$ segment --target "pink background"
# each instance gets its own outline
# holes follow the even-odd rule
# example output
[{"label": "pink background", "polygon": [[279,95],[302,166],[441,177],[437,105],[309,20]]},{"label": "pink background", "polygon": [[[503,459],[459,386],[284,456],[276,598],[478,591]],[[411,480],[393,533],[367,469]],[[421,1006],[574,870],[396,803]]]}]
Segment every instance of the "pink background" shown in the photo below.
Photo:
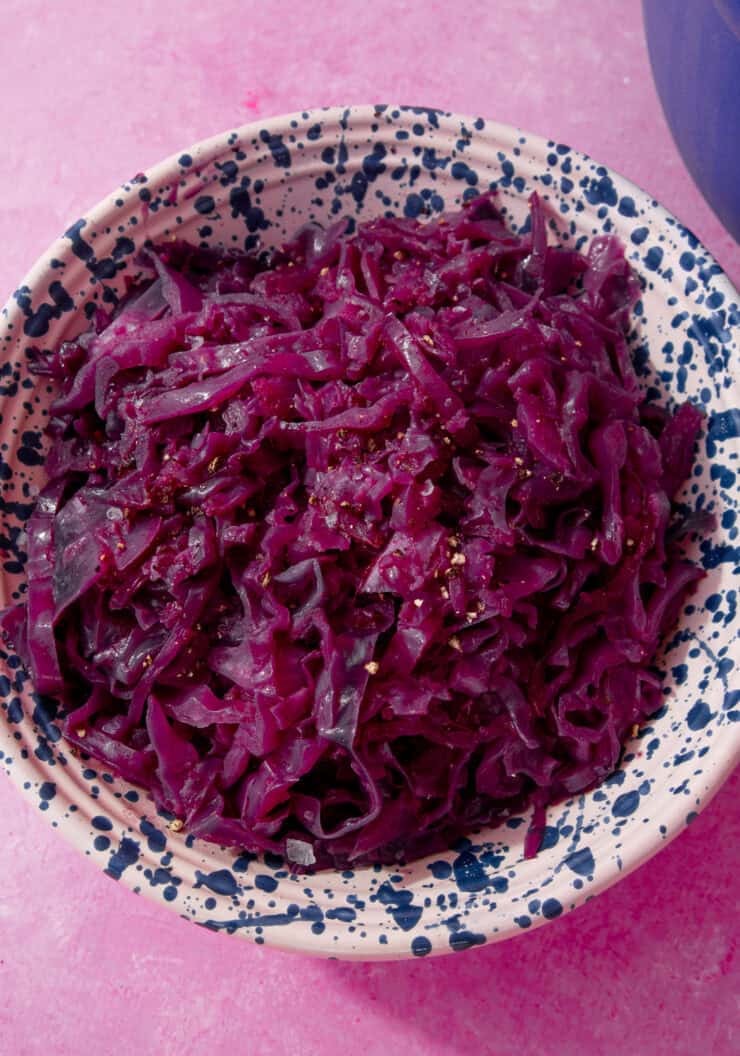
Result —
[{"label": "pink background", "polygon": [[[644,868],[575,913],[515,941],[433,961],[369,965],[305,961],[192,927],[106,878],[64,844],[4,779],[0,785],[0,1051],[19,1056],[95,1052],[174,1054],[417,1054],[468,1053],[526,1056],[736,1054],[740,1049],[740,960],[737,956],[740,774],[736,773],[690,830]],[[117,183],[191,142],[240,123],[317,104],[384,101],[420,103],[489,116],[565,142],[586,151],[646,188],[696,232],[738,285],[740,281],[740,248],[721,227],[693,186],[670,138],[651,82],[638,0],[467,0],[457,15],[449,2],[264,0],[138,0],[108,5],[85,0],[3,0],[0,81],[5,142],[0,157],[0,301],[55,236]]]}]

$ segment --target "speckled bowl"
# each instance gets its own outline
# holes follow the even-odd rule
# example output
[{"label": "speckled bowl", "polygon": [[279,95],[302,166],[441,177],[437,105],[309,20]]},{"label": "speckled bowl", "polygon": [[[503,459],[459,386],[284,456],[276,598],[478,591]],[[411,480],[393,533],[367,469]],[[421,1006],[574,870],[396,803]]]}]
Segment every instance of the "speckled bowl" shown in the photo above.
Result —
[{"label": "speckled bowl", "polygon": [[513,818],[503,828],[471,834],[447,853],[391,871],[380,867],[299,877],[280,858],[235,854],[173,832],[147,796],[73,754],[61,739],[52,704],[35,696],[17,658],[0,651],[0,766],[54,827],[111,877],[200,924],[262,943],[324,956],[385,958],[459,951],[522,932],[574,908],[650,857],[688,824],[726,776],[740,755],[740,707],[734,674],[739,658],[734,577],[739,572],[736,471],[740,402],[730,367],[740,328],[737,293],[693,235],[640,190],[583,155],[499,124],[420,108],[359,107],[308,112],[257,124],[208,140],[132,179],[76,223],[42,257],[8,304],[0,321],[2,418],[0,600],[7,602],[22,590],[24,563],[22,530],[43,472],[43,424],[50,389],[27,373],[27,348],[51,345],[82,330],[95,304],[115,301],[138,246],[147,238],[179,237],[248,247],[278,242],[306,218],[365,217],[388,211],[414,216],[455,206],[482,189],[495,185],[514,226],[524,220],[528,192],[537,188],[551,210],[552,237],[579,246],[594,233],[615,231],[646,284],[634,318],[634,348],[646,385],[698,401],[709,416],[685,502],[718,513],[718,529],[696,551],[708,574],[664,650],[665,706],[628,746],[622,767],[599,789],[549,809],[545,846],[535,860],[522,860],[526,818]]}]

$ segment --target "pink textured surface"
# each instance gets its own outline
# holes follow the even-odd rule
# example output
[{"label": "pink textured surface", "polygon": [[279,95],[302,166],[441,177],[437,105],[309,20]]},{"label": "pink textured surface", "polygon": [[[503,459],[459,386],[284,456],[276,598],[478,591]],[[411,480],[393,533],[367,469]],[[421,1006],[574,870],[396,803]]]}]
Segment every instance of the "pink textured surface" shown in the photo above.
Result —
[{"label": "pink textured surface", "polygon": [[[319,1053],[495,1054],[731,1054],[740,1051],[740,960],[737,956],[740,775],[736,774],[689,831],[640,871],[567,918],[508,943],[435,961],[367,966],[303,961],[187,926],[175,916],[119,888],[64,844],[6,781],[0,783],[0,1051],[19,1055],[105,1051],[166,1054]],[[652,86],[637,0],[613,3],[567,4],[560,0],[468,0],[463,18],[443,3],[363,2],[265,3],[130,0],[126,5],[43,4],[38,0],[3,0],[4,34],[0,43],[0,96],[6,103],[0,170],[0,300],[61,229],[122,179],[206,135],[256,118],[318,104],[399,100],[479,113],[573,144],[635,180],[692,227],[736,282],[740,282],[740,249],[720,226],[692,184],[669,136]]]}]

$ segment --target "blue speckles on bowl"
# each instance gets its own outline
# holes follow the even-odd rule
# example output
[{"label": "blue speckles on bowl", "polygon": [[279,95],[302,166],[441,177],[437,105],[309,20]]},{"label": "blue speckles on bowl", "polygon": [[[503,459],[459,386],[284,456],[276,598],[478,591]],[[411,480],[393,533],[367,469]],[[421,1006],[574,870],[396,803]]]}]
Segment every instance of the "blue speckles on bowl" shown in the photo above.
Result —
[{"label": "blue speckles on bowl", "polygon": [[522,860],[526,819],[514,818],[498,829],[471,834],[448,851],[394,870],[379,867],[298,877],[281,858],[222,850],[189,838],[143,794],[73,752],[59,736],[54,702],[34,694],[16,656],[0,649],[0,766],[58,829],[109,876],[204,926],[265,944],[328,956],[364,958],[419,957],[466,950],[554,920],[641,863],[687,825],[729,772],[740,752],[740,701],[735,672],[739,660],[737,608],[740,399],[731,369],[740,331],[739,297],[694,236],[639,189],[582,154],[479,118],[464,118],[423,108],[364,107],[306,112],[219,136],[140,174],[67,230],[19,287],[1,317],[0,414],[1,602],[24,592],[24,526],[43,475],[43,429],[51,391],[26,369],[29,348],[49,345],[83,330],[98,304],[114,304],[134,270],[135,251],[148,239],[182,238],[249,249],[278,243],[304,220],[362,219],[382,213],[431,216],[493,186],[513,226],[526,227],[528,193],[536,188],[550,210],[551,238],[578,247],[605,230],[618,234],[644,283],[630,339],[645,388],[654,398],[688,397],[706,409],[707,421],[693,477],[680,497],[687,509],[714,513],[718,527],[695,549],[708,574],[663,650],[665,705],[627,747],[622,768],[599,789],[549,809],[543,847],[536,860]]}]

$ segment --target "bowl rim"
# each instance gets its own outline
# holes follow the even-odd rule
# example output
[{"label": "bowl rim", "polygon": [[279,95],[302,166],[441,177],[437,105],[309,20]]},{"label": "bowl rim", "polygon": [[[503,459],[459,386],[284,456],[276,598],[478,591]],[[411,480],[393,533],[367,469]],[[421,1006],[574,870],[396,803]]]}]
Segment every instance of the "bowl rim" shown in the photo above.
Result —
[{"label": "bowl rim", "polygon": [[[179,159],[185,154],[192,156],[193,168],[204,167],[223,152],[228,136],[235,136],[244,142],[264,131],[273,134],[285,134],[292,121],[305,122],[306,109],[251,121],[200,140],[152,165],[136,177],[119,185],[127,192],[142,174],[151,186],[178,182],[182,173]],[[660,843],[646,832],[642,839],[633,836],[623,848],[621,869],[613,868],[588,888],[568,892],[568,904],[563,904],[563,913],[571,912],[585,901],[606,890],[650,859],[685,829],[685,804],[677,802],[675,809],[663,819],[667,831]],[[390,930],[386,946],[366,944],[355,951],[337,951],[326,936],[313,935],[310,943],[295,943],[291,928],[278,928],[270,939],[269,947],[306,955],[363,960],[403,959],[412,957],[407,934]],[[721,286],[727,298],[740,298],[728,276],[699,239],[678,219],[647,192],[613,168],[598,163],[608,175],[617,177],[621,185],[638,199],[650,205],[650,225],[672,223],[694,238],[713,271],[713,284]],[[710,784],[695,811],[704,809],[740,761],[740,731],[732,738],[726,733],[727,747],[714,762]],[[61,234],[41,253],[19,284],[33,290],[45,287],[52,273],[49,262],[54,258],[70,257],[69,241]],[[525,136],[527,144],[544,158],[552,146],[546,138],[511,125],[486,118],[484,135],[493,139],[512,140],[516,136]],[[355,104],[348,106],[314,107],[307,110],[334,129],[351,111],[354,122],[377,117],[378,104]],[[58,829],[64,839],[82,853],[89,834],[89,813],[79,810]],[[88,225],[98,226],[121,208],[114,203],[121,193],[115,188],[82,214]],[[34,772],[30,765],[19,759],[9,772],[11,781],[23,795],[34,801],[35,789],[23,787]],[[3,329],[24,318],[12,294],[0,313]],[[417,109],[456,121],[474,123],[476,116],[426,107],[399,106],[400,110]],[[486,932],[486,942],[500,941],[523,933],[512,925],[496,934]],[[161,905],[162,897],[158,890],[143,884],[137,892]],[[592,156],[569,147],[574,157],[594,163]],[[121,878],[130,891],[135,887],[135,878],[127,873]],[[533,930],[549,921],[539,915],[528,930]],[[431,955],[442,955],[450,950],[435,945]],[[382,109],[395,110],[395,104],[389,104]],[[181,913],[182,919],[200,923]],[[736,379],[732,392],[740,386]],[[251,934],[236,931],[252,939]]]}]

